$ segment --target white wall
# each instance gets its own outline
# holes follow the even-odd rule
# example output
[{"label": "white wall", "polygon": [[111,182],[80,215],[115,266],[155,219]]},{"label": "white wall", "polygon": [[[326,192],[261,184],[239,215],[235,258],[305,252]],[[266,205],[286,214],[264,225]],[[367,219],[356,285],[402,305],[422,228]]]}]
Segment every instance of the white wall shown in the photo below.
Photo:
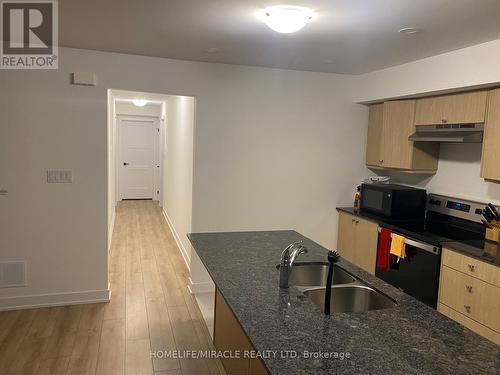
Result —
[{"label": "white wall", "polygon": [[[84,62],[75,60],[71,63],[67,59],[62,65],[68,68],[57,71],[0,71],[0,185],[9,191],[9,195],[0,197],[0,261],[18,260],[27,262],[28,287],[0,289],[0,308],[51,303],[96,300],[104,300],[108,297],[107,262],[107,177],[106,173],[107,161],[107,97],[105,88],[78,87],[69,85],[69,71],[81,67]],[[46,184],[46,173],[47,169],[68,169],[73,171],[73,184]]]},{"label": "white wall", "polygon": [[195,101],[194,97],[176,96],[170,96],[167,102],[163,154],[162,158],[164,171],[163,178],[163,210],[180,246],[185,261],[190,265],[191,259],[191,249],[187,234],[192,232],[193,152],[194,117],[195,113]]},{"label": "white wall", "polygon": [[[0,71],[1,90],[0,95],[0,179],[2,187],[10,191],[9,195],[0,197],[0,260],[28,260],[28,288],[0,289],[0,304],[11,305],[17,301],[1,298],[107,289],[107,159],[107,88],[196,97],[196,117],[193,201],[193,231],[293,228],[331,248],[335,245],[337,217],[334,206],[350,204],[354,187],[368,172],[363,166],[367,111],[363,106],[354,104],[353,77],[328,74],[180,61],[157,58],[61,48],[59,71]],[[70,185],[46,185],[44,172],[50,168],[68,168],[74,171],[74,183]],[[69,74],[74,71],[96,72],[98,87],[79,87],[69,85]]]},{"label": "white wall", "polygon": [[368,102],[382,99],[395,98],[424,93],[443,92],[477,86],[491,85],[500,82],[500,39],[435,56],[390,68],[358,76],[357,83],[358,88],[355,97],[356,102]]},{"label": "white wall", "polygon": [[[357,102],[368,102],[391,98],[411,96],[425,93],[453,91],[469,87],[489,86],[500,81],[500,40],[494,41],[406,64],[359,76],[356,81],[357,88],[355,97]],[[428,191],[484,201],[500,202],[500,184],[486,181],[480,178],[481,144],[446,145],[442,143],[437,175],[431,176],[422,176],[399,173],[380,172],[380,174],[389,174],[397,182],[425,187]]]}]

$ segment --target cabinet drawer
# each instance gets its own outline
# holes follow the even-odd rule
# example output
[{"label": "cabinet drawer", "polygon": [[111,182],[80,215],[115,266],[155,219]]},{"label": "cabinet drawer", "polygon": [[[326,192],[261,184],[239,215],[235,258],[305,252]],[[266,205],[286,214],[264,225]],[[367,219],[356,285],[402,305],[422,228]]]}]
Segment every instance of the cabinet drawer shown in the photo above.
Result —
[{"label": "cabinet drawer", "polygon": [[443,249],[442,264],[456,270],[477,278],[500,288],[500,268],[490,264],[480,261],[476,259],[456,252],[448,249]]},{"label": "cabinet drawer", "polygon": [[446,123],[454,124],[467,123],[480,123],[485,121],[487,97],[487,91],[479,91],[466,93],[440,96],[420,99],[416,102],[415,125],[426,125]]},{"label": "cabinet drawer", "polygon": [[500,332],[500,288],[494,286],[443,265],[442,270],[439,302],[448,306],[468,317],[490,328],[495,331]]},{"label": "cabinet drawer", "polygon": [[438,306],[438,311],[442,314],[459,323],[476,333],[499,345],[500,345],[500,334],[477,322],[460,313],[445,305],[440,303]]}]

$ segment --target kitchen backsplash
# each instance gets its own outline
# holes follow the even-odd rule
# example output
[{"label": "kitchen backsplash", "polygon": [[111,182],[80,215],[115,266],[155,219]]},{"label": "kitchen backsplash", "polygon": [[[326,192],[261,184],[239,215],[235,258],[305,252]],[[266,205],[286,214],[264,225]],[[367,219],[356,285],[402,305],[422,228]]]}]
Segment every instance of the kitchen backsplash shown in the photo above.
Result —
[{"label": "kitchen backsplash", "polygon": [[412,174],[397,172],[381,171],[380,175],[387,175],[391,177],[392,182],[413,186],[425,188],[430,192],[447,195],[455,196],[467,199],[490,202],[500,205],[500,183],[486,181],[480,177],[481,159],[482,144],[441,144],[438,170],[436,174],[431,176],[427,175]]}]

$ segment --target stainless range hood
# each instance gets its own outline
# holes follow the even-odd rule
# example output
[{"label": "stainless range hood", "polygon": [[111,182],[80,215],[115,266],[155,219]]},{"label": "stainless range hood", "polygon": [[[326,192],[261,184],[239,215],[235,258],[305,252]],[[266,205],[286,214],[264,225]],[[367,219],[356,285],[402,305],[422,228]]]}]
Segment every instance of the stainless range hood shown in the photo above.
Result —
[{"label": "stainless range hood", "polygon": [[480,123],[476,124],[450,124],[428,125],[416,125],[416,132],[409,137],[409,141],[422,142],[432,142],[455,143],[481,143],[483,139],[484,125],[485,124]]}]

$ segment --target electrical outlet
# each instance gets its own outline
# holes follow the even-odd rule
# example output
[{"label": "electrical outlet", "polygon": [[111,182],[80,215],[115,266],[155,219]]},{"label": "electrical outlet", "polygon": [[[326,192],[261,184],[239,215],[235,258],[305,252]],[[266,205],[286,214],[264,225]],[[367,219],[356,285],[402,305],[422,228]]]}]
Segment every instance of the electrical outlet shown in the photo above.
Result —
[{"label": "electrical outlet", "polygon": [[47,171],[47,183],[72,183],[72,171],[68,170],[51,170]]}]

